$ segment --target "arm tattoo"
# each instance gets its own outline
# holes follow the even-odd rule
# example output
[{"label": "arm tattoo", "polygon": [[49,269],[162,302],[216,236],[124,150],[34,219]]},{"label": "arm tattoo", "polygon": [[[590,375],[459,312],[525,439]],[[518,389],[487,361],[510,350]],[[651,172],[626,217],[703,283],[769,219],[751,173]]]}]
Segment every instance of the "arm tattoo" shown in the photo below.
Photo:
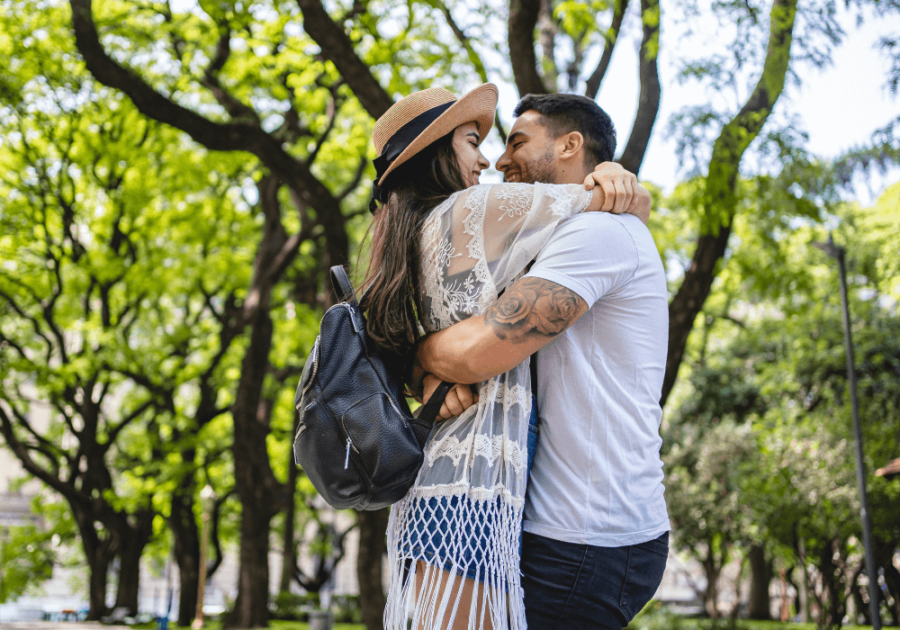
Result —
[{"label": "arm tattoo", "polygon": [[484,320],[494,331],[498,338],[515,343],[521,343],[537,337],[552,338],[562,333],[589,308],[579,295],[562,286],[551,281],[533,277],[524,277],[506,290],[497,302],[489,307],[484,314]]}]

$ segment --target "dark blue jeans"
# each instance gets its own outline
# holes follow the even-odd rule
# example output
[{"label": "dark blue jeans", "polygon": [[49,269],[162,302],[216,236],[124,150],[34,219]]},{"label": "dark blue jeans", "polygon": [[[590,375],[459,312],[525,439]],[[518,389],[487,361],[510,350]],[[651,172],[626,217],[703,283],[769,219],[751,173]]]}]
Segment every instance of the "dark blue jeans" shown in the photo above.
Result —
[{"label": "dark blue jeans", "polygon": [[661,582],[668,553],[668,532],[656,539],[633,546],[610,548],[568,543],[524,532],[521,566],[528,630],[622,630],[654,595]]}]

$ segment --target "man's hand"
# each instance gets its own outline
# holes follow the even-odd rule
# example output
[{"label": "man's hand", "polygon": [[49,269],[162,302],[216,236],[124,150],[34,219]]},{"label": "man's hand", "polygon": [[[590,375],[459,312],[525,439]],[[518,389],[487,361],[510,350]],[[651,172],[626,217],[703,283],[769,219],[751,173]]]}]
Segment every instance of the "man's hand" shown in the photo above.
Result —
[{"label": "man's hand", "polygon": [[[444,400],[437,418],[439,420],[446,420],[460,415],[470,407],[478,403],[480,397],[473,392],[471,386],[462,384],[456,384],[449,391]],[[426,374],[424,378],[424,387],[423,404],[426,404],[442,381],[432,374]]]},{"label": "man's hand", "polygon": [[621,165],[611,162],[605,162],[596,166],[593,172],[585,178],[584,185],[586,190],[593,190],[596,186],[604,197],[600,205],[600,211],[608,211],[614,214],[627,213],[636,215],[646,224],[649,220],[651,208],[651,200],[650,193],[638,183],[635,175],[624,169]]}]

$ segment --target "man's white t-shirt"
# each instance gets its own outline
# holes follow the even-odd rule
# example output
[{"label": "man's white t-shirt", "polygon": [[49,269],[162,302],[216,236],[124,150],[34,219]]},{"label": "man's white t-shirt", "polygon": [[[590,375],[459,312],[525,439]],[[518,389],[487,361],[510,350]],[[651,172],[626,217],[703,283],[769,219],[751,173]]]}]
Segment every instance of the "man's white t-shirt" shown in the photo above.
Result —
[{"label": "man's white t-shirt", "polygon": [[591,307],[574,325],[538,352],[538,409],[540,432],[526,499],[523,530],[560,541],[607,547],[627,546],[652,540],[670,529],[664,494],[659,428],[661,417],[660,398],[666,360],[668,335],[668,303],[664,269],[650,232],[636,216],[591,212],[577,215],[560,224],[527,275],[550,280],[578,294]]}]

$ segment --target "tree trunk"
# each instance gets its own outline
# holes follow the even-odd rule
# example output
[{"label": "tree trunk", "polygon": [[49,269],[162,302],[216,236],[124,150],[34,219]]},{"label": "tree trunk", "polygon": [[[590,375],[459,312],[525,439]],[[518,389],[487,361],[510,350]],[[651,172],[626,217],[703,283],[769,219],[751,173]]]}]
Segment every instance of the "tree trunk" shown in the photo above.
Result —
[{"label": "tree trunk", "polygon": [[558,88],[558,79],[559,75],[555,59],[555,37],[558,31],[553,16],[553,7],[550,0],[540,0],[540,8],[538,16],[539,43],[542,50],[541,71],[542,69],[543,82],[551,91],[556,92]]},{"label": "tree trunk", "polygon": [[801,569],[801,577],[798,591],[799,609],[800,619],[801,623],[809,623],[811,619],[810,575],[807,566],[807,560],[804,543],[801,539],[796,546]]},{"label": "tree trunk", "polygon": [[515,82],[521,98],[528,94],[547,94],[548,90],[537,71],[537,59],[535,51],[534,36],[541,5],[541,0],[511,0],[509,6],[508,29],[508,36],[509,56]]},{"label": "tree trunk", "polygon": [[891,542],[878,541],[875,546],[875,556],[876,564],[882,568],[885,584],[893,602],[893,606],[886,602],[893,621],[893,625],[900,626],[900,573],[894,565],[893,560],[895,545]]},{"label": "tree trunk", "polygon": [[845,611],[845,602],[838,574],[840,568],[834,561],[834,546],[839,543],[833,540],[833,543],[824,545],[819,556],[819,565],[823,589],[822,604],[823,608],[819,613],[824,622],[826,627],[840,627]]},{"label": "tree trunk", "polygon": [[378,511],[368,511],[358,512],[359,528],[359,541],[357,563],[357,571],[363,620],[366,630],[383,630],[383,616],[386,599],[384,591],[382,573],[382,563],[386,548],[386,532],[390,510],[386,508]]},{"label": "tree trunk", "polygon": [[240,564],[238,582],[238,594],[234,607],[225,620],[222,628],[254,628],[268,626],[268,549],[270,520],[276,509],[274,487],[276,482],[272,473],[265,439],[269,432],[268,417],[258,418],[261,388],[268,368],[273,326],[268,310],[268,293],[264,303],[260,304],[252,327],[250,343],[243,361],[240,383],[233,408],[234,424],[234,440],[233,447],[236,490],[242,507],[242,521],[240,531]]},{"label": "tree trunk", "polygon": [[271,515],[264,502],[258,499],[251,501],[242,500],[242,515],[240,533],[241,544],[239,558],[238,595],[233,608],[228,614],[223,624],[223,628],[259,628],[268,626],[268,587],[269,583],[268,542]]},{"label": "tree trunk", "polygon": [[106,604],[106,595],[109,566],[114,556],[103,549],[97,548],[91,554],[86,551],[89,567],[89,611],[86,621],[98,621],[103,615],[107,614],[109,610]]},{"label": "tree trunk", "polygon": [[[296,554],[295,528],[296,508],[296,489],[298,477],[298,468],[293,459],[293,450],[289,448],[288,457],[288,478],[286,492],[286,503],[284,509],[284,521],[282,563],[281,575],[279,588],[280,592],[289,592],[294,575],[294,571],[297,563]],[[296,433],[299,415],[294,413],[294,430],[291,437]]]},{"label": "tree trunk", "polygon": [[120,558],[117,593],[114,608],[124,607],[129,611],[129,615],[133,616],[137,614],[138,608],[140,565],[140,559],[143,549],[143,545],[139,546],[126,538]]},{"label": "tree trunk", "polygon": [[764,548],[759,545],[751,545],[748,555],[751,572],[751,580],[748,611],[749,618],[756,620],[769,620],[771,616],[771,606],[769,588],[772,578],[772,564],[766,557]]},{"label": "tree trunk", "polygon": [[740,561],[738,573],[734,583],[734,601],[729,615],[730,623],[734,625],[734,621],[739,617],[742,601],[742,587],[744,579],[744,574],[746,563],[747,565],[746,558],[744,558]]},{"label": "tree trunk", "polygon": [[281,509],[281,494],[286,490],[273,475],[267,447],[271,407],[262,397],[263,384],[270,365],[269,357],[273,333],[273,323],[269,312],[272,288],[283,268],[272,268],[278,259],[289,263],[297,249],[285,250],[291,243],[281,222],[281,207],[278,199],[279,179],[267,174],[259,181],[260,204],[266,217],[254,267],[254,278],[244,305],[246,321],[250,324],[249,342],[242,361],[240,377],[232,410],[234,425],[233,453],[235,488],[242,507],[240,564],[238,580],[238,597],[223,624],[224,629],[265,627],[268,623],[268,548],[271,518]]},{"label": "tree trunk", "polygon": [[372,74],[369,66],[356,55],[353,43],[344,31],[343,24],[334,22],[319,0],[298,0],[297,4],[302,11],[305,31],[319,46],[323,57],[332,62],[342,77],[353,91],[360,103],[373,118],[380,118],[393,104],[392,99]]},{"label": "tree trunk", "polygon": [[883,569],[885,582],[893,600],[893,605],[888,607],[893,621],[893,625],[900,626],[900,573],[893,564],[889,561],[881,564]]},{"label": "tree trunk", "polygon": [[637,175],[642,164],[659,109],[661,94],[661,87],[658,74],[657,64],[660,36],[660,11],[659,0],[641,0],[641,8],[643,31],[639,63],[640,90],[638,107],[632,129],[627,143],[619,160],[620,164],[627,170]]},{"label": "tree trunk", "polygon": [[118,550],[119,543],[117,534],[111,530],[106,530],[107,538],[100,538],[95,527],[96,518],[89,506],[73,500],[67,497],[70,506],[78,528],[81,542],[88,565],[89,571],[89,604],[88,621],[97,621],[109,611],[106,602],[106,593],[109,567]]},{"label": "tree trunk", "polygon": [[718,580],[720,571],[713,558],[712,550],[702,563],[707,583],[703,598],[704,609],[708,617],[715,619],[719,619],[718,602]]},{"label": "tree trunk", "polygon": [[[850,623],[854,624],[858,623],[858,615],[862,613],[864,625],[872,625],[871,613],[868,606],[864,601],[862,597],[862,591],[866,589],[859,584],[859,580],[865,567],[865,560],[863,559],[853,574],[850,581],[849,586],[852,598],[848,601],[847,612]],[[853,609],[850,608],[853,603]]]},{"label": "tree trunk", "polygon": [[[123,526],[121,535],[122,543],[119,553],[120,563],[119,576],[115,608],[123,607],[128,609],[129,613],[133,616],[138,613],[138,605],[140,581],[140,560],[147,543],[152,535],[153,511],[148,509],[139,509],[130,519],[123,515],[122,520]],[[129,520],[134,520],[135,524],[131,525]]]},{"label": "tree trunk", "polygon": [[199,535],[193,508],[194,504],[193,492],[194,488],[193,475],[186,475],[172,496],[171,513],[169,520],[170,527],[173,533],[175,558],[178,565],[180,590],[177,625],[187,627],[191,624],[196,612],[198,590],[200,550]]}]

